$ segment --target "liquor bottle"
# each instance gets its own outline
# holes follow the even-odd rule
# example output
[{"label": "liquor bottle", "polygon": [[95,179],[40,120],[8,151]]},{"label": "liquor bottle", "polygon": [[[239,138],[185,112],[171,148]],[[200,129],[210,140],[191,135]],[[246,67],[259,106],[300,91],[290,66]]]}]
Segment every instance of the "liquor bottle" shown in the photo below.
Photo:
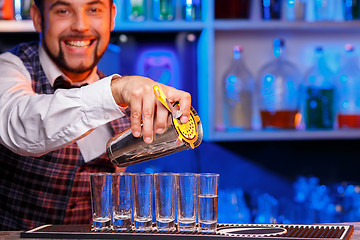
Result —
[{"label": "liquor bottle", "polygon": [[281,13],[282,7],[281,0],[261,0],[261,4],[262,14],[263,20],[267,20],[280,19],[281,17]]},{"label": "liquor bottle", "polygon": [[308,71],[305,76],[304,97],[304,115],[305,125],[307,129],[332,129],[334,124],[335,106],[335,94],[334,75],[331,70],[326,63],[326,59],[324,55],[322,46],[315,49],[315,63]]},{"label": "liquor bottle", "polygon": [[359,0],[345,0],[343,1],[344,7],[344,19],[347,20],[353,20],[360,19],[360,4]]},{"label": "liquor bottle", "polygon": [[172,20],[175,18],[175,0],[153,0],[153,16],[155,20],[163,21]]},{"label": "liquor bottle", "polygon": [[252,105],[252,91],[253,78],[250,72],[246,66],[242,56],[242,47],[237,45],[233,47],[233,58],[231,64],[229,68],[226,72],[224,76],[224,82],[223,86],[224,88],[223,112],[225,129],[228,131],[236,131],[244,129],[251,129]]},{"label": "liquor bottle", "polygon": [[339,99],[338,104],[338,124],[340,128],[360,128],[360,71],[358,59],[355,53],[353,45],[349,44],[345,44],[345,58],[337,76],[338,95]]},{"label": "liquor bottle", "polygon": [[287,21],[300,21],[304,20],[305,16],[306,3],[305,0],[283,0],[282,14],[282,18]]},{"label": "liquor bottle", "polygon": [[296,125],[296,118],[298,111],[298,91],[300,80],[300,73],[297,67],[285,58],[285,42],[281,39],[275,39],[273,43],[273,47],[275,59],[264,65],[259,72],[259,85],[257,93],[259,100],[259,106],[263,129],[295,129]]},{"label": "liquor bottle", "polygon": [[19,21],[20,20],[26,20],[31,19],[30,12],[31,5],[35,2],[32,0],[22,0],[20,1],[14,1],[14,9],[15,19]]},{"label": "liquor bottle", "polygon": [[250,15],[251,0],[215,0],[215,18],[218,19],[248,19]]},{"label": "liquor bottle", "polygon": [[14,19],[14,1],[12,0],[1,0],[0,3],[0,20],[10,20]]},{"label": "liquor bottle", "polygon": [[201,0],[183,0],[183,19],[187,21],[201,20]]},{"label": "liquor bottle", "polygon": [[315,20],[318,21],[330,21],[334,20],[334,15],[336,10],[335,7],[335,0],[314,0],[315,8]]},{"label": "liquor bottle", "polygon": [[144,21],[145,19],[145,9],[146,9],[144,0],[126,0],[125,7],[126,5],[126,16],[127,20],[132,21]]}]

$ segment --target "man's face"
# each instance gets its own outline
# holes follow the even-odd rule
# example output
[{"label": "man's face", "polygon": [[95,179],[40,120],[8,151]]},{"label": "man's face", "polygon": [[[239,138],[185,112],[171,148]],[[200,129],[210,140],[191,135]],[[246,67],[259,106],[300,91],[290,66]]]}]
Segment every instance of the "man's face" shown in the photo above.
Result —
[{"label": "man's face", "polygon": [[114,26],[115,4],[111,4],[109,0],[44,0],[44,12],[43,23],[41,24],[42,40],[42,44],[52,60],[64,71],[74,74],[79,73],[86,73],[93,69],[96,65],[105,51],[110,39],[110,33]]}]

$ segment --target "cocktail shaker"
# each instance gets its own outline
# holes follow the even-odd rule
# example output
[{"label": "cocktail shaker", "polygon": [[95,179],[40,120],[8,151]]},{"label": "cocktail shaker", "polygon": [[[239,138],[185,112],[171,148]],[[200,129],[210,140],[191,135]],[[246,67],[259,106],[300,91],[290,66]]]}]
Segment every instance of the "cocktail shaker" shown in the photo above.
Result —
[{"label": "cocktail shaker", "polygon": [[[179,110],[175,113],[174,106],[166,106],[172,114],[172,124],[165,133],[156,135],[154,141],[150,144],[145,143],[141,137],[134,137],[130,128],[112,137],[107,144],[107,154],[113,164],[117,166],[124,167],[129,165],[164,156],[187,149],[192,149],[200,145],[201,141],[202,141],[203,131],[199,116],[193,107],[191,107],[190,117],[187,123],[183,124],[180,121],[181,111],[179,114]],[[154,89],[155,94],[162,103],[170,105],[160,88],[156,86]]]}]

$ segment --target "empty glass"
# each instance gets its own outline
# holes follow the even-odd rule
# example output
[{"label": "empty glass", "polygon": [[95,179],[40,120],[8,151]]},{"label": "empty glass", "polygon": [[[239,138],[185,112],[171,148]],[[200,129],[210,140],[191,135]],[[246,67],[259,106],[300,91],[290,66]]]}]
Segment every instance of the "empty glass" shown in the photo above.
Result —
[{"label": "empty glass", "polygon": [[111,183],[111,175],[107,173],[91,173],[90,176],[90,186],[91,198],[92,210],[94,229],[96,231],[100,231],[111,228],[111,213],[110,209]]},{"label": "empty glass", "polygon": [[116,173],[112,174],[112,196],[113,218],[113,226],[114,230],[130,230],[132,227],[132,205],[131,201],[132,187],[132,180],[131,173],[121,172],[123,173]]},{"label": "empty glass", "polygon": [[177,214],[178,230],[187,232],[192,231],[196,231],[196,215],[197,197],[196,199],[197,193],[197,174],[193,173],[177,173],[176,176],[176,184],[177,206]]},{"label": "empty glass", "polygon": [[155,201],[156,223],[158,231],[172,231],[176,229],[175,222],[175,173],[154,173],[155,195]]},{"label": "empty glass", "polygon": [[147,231],[152,230],[152,201],[153,179],[153,173],[132,173],[133,179],[133,197],[134,219],[134,223],[136,231]]}]

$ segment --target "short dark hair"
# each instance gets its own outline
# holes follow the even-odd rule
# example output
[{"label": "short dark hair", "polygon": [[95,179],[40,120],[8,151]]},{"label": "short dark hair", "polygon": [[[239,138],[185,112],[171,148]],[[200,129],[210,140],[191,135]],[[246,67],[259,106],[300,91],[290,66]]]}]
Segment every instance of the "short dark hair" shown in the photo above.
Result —
[{"label": "short dark hair", "polygon": [[[35,5],[40,8],[42,5],[43,7],[43,0],[34,0]],[[113,2],[113,0],[110,0],[111,5]]]},{"label": "short dark hair", "polygon": [[[43,5],[44,1],[42,0],[34,0],[35,5],[38,7],[43,18],[43,7],[44,7]],[[113,0],[110,0],[110,5],[114,4],[113,3]]]}]

